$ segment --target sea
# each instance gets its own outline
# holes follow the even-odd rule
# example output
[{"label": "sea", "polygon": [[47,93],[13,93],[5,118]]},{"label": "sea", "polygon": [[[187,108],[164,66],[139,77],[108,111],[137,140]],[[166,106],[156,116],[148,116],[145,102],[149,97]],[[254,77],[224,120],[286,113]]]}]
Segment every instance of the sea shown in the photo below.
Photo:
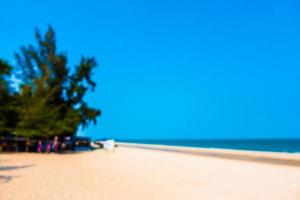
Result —
[{"label": "sea", "polygon": [[188,147],[209,148],[227,149],[240,150],[262,151],[275,152],[299,153],[300,153],[300,139],[232,139],[206,140],[192,139],[194,140],[188,139],[175,139],[171,140],[167,139],[152,139],[144,140],[138,139],[140,140],[119,140],[117,141],[130,143],[149,144],[161,145],[178,146]]}]

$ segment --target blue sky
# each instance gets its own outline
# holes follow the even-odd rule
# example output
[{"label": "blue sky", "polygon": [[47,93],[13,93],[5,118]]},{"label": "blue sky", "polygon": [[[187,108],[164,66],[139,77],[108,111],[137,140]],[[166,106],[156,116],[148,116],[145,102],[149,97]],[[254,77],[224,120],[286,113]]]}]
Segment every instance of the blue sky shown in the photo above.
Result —
[{"label": "blue sky", "polygon": [[80,133],[97,138],[107,137],[128,139],[139,138],[295,138],[300,138],[300,11],[300,2],[295,0],[278,1],[270,0],[239,1],[235,0],[185,1],[148,0],[144,1],[104,1],[88,0],[82,1],[74,0],[46,1],[1,0],[0,5],[1,10],[0,23],[0,57],[14,63],[13,54],[21,45],[33,43],[34,28],[38,27],[44,32],[48,24],[52,24],[57,33],[58,46],[61,51],[67,51],[70,61],[70,66],[78,61],[81,55],[96,56],[100,66],[95,71],[94,76],[98,84],[96,91],[87,97],[87,101],[92,105],[101,109],[103,113],[96,126],[91,126]]}]

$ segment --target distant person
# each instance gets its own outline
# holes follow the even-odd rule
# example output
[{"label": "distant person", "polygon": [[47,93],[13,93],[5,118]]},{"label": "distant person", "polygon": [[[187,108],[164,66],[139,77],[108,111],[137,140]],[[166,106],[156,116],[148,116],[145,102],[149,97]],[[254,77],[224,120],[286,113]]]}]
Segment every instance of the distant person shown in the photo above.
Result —
[{"label": "distant person", "polygon": [[26,138],[25,145],[25,151],[28,152],[29,152],[29,148],[31,144],[31,143],[29,138]]},{"label": "distant person", "polygon": [[57,153],[58,151],[59,143],[58,138],[59,137],[55,136],[52,146],[53,151]]},{"label": "distant person", "polygon": [[42,152],[42,146],[43,148],[42,142],[40,139],[38,142],[37,148],[37,152],[40,153]]},{"label": "distant person", "polygon": [[66,145],[63,141],[62,143],[60,143],[62,153],[63,152],[64,152],[66,148]]},{"label": "distant person", "polygon": [[50,153],[51,151],[51,142],[49,139],[46,144],[46,153]]}]

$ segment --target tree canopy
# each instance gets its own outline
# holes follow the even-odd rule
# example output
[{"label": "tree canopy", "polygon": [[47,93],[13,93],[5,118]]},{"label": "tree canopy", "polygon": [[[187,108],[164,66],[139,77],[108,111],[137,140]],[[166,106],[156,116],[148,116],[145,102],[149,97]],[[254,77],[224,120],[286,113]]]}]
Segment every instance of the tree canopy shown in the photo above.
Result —
[{"label": "tree canopy", "polygon": [[3,60],[0,59],[0,133],[7,133],[12,126],[16,126],[11,124],[15,123],[14,117],[16,116],[14,112],[13,105],[13,101],[12,97],[9,93],[9,89],[8,76],[10,75],[12,68],[8,63]]},{"label": "tree canopy", "polygon": [[[101,114],[100,110],[90,107],[84,99],[88,91],[94,91],[96,84],[92,79],[92,73],[97,64],[95,58],[91,57],[81,57],[80,62],[71,69],[68,65],[68,61],[66,53],[58,52],[56,44],[55,32],[50,25],[47,31],[43,36],[38,29],[35,33],[36,45],[21,46],[20,51],[15,54],[16,66],[11,66],[6,62],[0,59],[0,134],[7,132],[18,136],[33,137],[50,137],[55,135],[64,136],[71,136],[75,134],[79,127],[85,127],[92,122],[95,123],[97,118]],[[10,92],[7,78],[10,74],[12,70],[21,82],[18,92]]]}]

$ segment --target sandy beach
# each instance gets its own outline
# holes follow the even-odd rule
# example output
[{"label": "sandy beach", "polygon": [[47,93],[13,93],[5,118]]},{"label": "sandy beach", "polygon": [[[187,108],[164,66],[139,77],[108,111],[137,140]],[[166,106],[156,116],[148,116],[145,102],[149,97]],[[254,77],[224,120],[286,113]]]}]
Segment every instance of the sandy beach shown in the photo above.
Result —
[{"label": "sandy beach", "polygon": [[[123,199],[133,200],[168,199],[172,200],[181,199],[222,199],[239,200],[243,199],[268,200],[300,200],[300,165],[296,164],[300,161],[300,155],[273,153],[232,152],[224,150],[206,150],[205,152],[187,153],[120,146],[112,153],[107,153],[102,150],[69,154],[50,154],[52,155],[27,153],[5,154],[0,154],[0,200],[32,200],[36,199],[51,200],[65,199],[76,200],[88,199],[115,200]],[[238,159],[247,157],[251,159]]]}]

